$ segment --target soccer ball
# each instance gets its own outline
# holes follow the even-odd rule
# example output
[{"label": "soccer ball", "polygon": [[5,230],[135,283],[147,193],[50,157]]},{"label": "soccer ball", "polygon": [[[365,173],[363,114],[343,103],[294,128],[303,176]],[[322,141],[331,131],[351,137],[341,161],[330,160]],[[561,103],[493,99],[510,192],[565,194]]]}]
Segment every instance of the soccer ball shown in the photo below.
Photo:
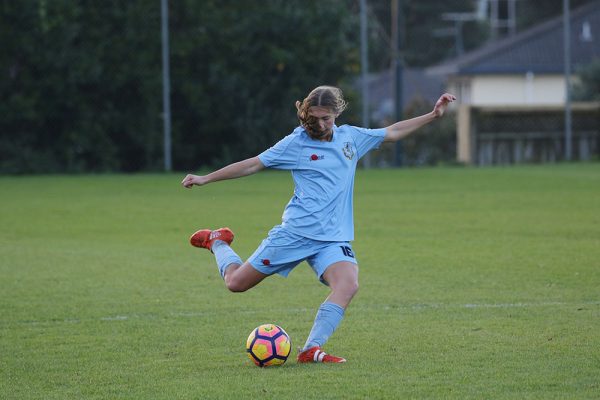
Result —
[{"label": "soccer ball", "polygon": [[247,340],[246,349],[248,356],[257,366],[262,367],[281,365],[285,363],[291,351],[291,342],[287,333],[279,326],[272,324],[263,324],[254,329],[250,334]]}]

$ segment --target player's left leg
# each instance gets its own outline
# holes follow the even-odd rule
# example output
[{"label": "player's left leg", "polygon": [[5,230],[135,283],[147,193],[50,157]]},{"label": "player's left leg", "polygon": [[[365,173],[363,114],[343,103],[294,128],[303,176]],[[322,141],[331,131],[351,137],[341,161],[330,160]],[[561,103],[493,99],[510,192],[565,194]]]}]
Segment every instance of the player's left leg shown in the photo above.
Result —
[{"label": "player's left leg", "polygon": [[321,348],[337,328],[343,319],[346,308],[358,290],[358,265],[352,262],[346,261],[340,261],[329,266],[323,274],[322,278],[331,288],[331,292],[325,301],[319,308],[312,328],[303,350],[298,356],[298,362],[322,362],[339,363],[347,361],[342,358],[329,355],[323,352]]}]

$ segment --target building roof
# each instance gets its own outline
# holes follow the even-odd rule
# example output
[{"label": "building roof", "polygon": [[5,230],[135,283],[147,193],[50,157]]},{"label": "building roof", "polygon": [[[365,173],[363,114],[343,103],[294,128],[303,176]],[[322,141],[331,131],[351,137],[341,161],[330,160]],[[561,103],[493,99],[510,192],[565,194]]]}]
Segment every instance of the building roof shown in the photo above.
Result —
[{"label": "building roof", "polygon": [[[507,74],[532,72],[538,74],[551,74],[562,73],[564,68],[563,39],[563,15],[555,18],[526,30],[513,36],[492,42],[481,48],[449,61],[427,69],[427,73],[433,75]],[[600,56],[600,1],[593,1],[571,11],[570,16],[571,55],[573,67],[587,64]]]},{"label": "building roof", "polygon": [[[368,83],[371,114],[371,118],[376,121],[381,121],[387,118],[394,118],[395,108],[395,78],[393,69],[389,69],[379,73],[371,74],[368,78]],[[403,78],[402,87],[402,96],[404,108],[417,100],[429,101],[433,104],[443,92],[444,88],[443,81],[440,77],[436,77],[426,76],[423,69],[403,68],[402,73]]]}]

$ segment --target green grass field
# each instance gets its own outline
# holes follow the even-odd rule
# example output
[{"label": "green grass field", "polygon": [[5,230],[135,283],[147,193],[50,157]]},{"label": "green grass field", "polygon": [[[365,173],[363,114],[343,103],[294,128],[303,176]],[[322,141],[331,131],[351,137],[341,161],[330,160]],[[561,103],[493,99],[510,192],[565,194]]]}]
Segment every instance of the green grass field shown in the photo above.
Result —
[{"label": "green grass field", "polygon": [[211,254],[188,246],[187,237],[199,227],[230,226],[236,233],[234,247],[243,259],[248,257],[279,218],[293,188],[288,172],[265,172],[247,178],[186,190],[179,186],[182,174],[12,177],[0,177],[0,398],[5,399],[548,399],[600,399],[600,163],[502,168],[448,168],[358,171],[355,188],[355,250],[361,266],[360,290],[326,349],[349,360],[345,365],[298,365],[293,357],[281,368],[260,369],[251,364],[244,351],[246,337],[255,326],[269,321],[283,326],[291,336],[294,349],[303,344],[317,308],[328,293],[303,263],[286,279],[274,276],[247,293],[233,294],[225,290]]}]

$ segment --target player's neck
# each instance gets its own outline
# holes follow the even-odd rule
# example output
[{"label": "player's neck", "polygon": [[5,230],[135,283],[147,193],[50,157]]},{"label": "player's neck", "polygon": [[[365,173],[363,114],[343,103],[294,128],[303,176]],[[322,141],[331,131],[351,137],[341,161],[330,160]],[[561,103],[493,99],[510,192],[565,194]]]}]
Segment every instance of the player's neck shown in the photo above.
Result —
[{"label": "player's neck", "polygon": [[333,131],[331,131],[331,132],[321,139],[319,140],[322,141],[327,142],[331,142],[333,139]]},{"label": "player's neck", "polygon": [[315,137],[311,135],[308,136],[312,137],[310,138],[316,141],[327,142],[331,142],[333,139],[333,130],[330,131],[330,132],[319,137]]}]

